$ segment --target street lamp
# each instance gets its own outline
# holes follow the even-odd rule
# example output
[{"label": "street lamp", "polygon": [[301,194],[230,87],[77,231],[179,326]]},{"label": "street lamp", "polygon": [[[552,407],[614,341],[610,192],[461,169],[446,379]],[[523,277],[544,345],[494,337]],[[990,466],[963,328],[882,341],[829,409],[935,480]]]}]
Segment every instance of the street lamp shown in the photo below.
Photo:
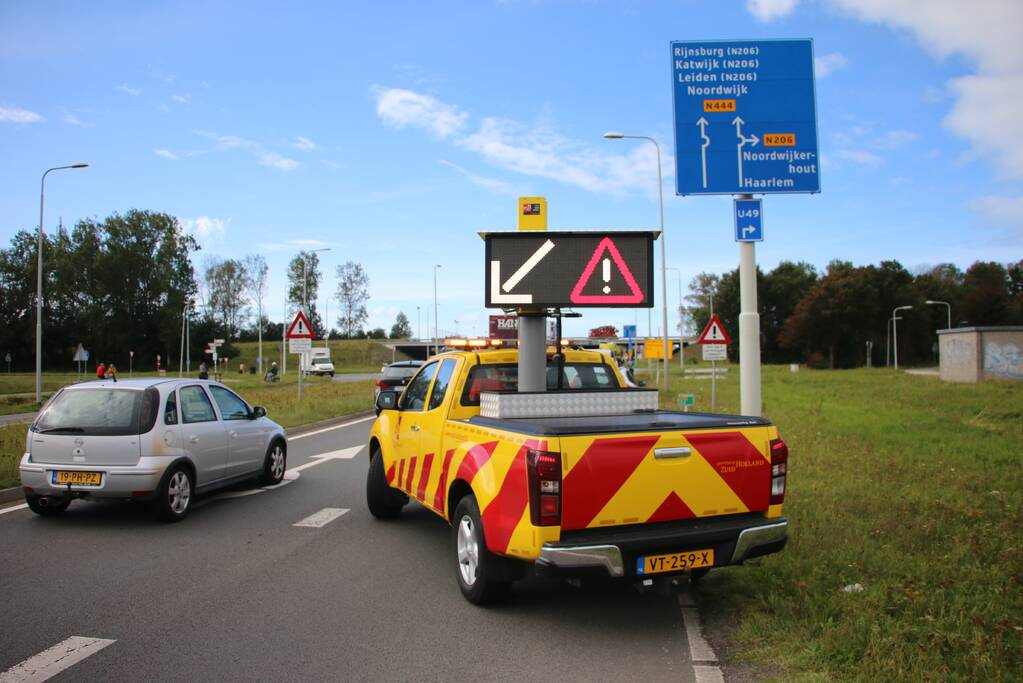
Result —
[{"label": "street lamp", "polygon": [[417,341],[421,341],[421,311],[420,306],[417,305],[417,333],[416,337]]},{"label": "street lamp", "polygon": [[896,317],[897,312],[903,310],[909,310],[913,308],[912,304],[903,306],[897,307],[893,310],[892,316],[893,326],[893,346],[894,366],[897,371],[898,369],[898,357],[897,334],[897,320],[901,318]]},{"label": "street lamp", "polygon": [[435,308],[434,321],[434,336],[433,334],[434,341],[435,353],[439,352],[438,339],[438,310],[437,287],[437,269],[443,267],[439,264],[435,264],[433,269],[434,283],[434,304]]},{"label": "street lamp", "polygon": [[682,304],[683,300],[682,295],[682,291],[681,270],[678,268],[670,267],[665,270],[675,271],[678,279],[679,308],[678,306],[679,319],[680,358],[680,369],[684,372],[684,344],[683,331],[682,308]]},{"label": "street lamp", "polygon": [[303,256],[302,262],[303,266],[303,309],[304,313],[308,309],[307,296],[307,256],[312,253],[330,251],[332,247],[327,247],[323,248],[309,250],[305,252],[306,256]]},{"label": "street lamp", "polygon": [[37,315],[36,328],[36,363],[35,386],[35,399],[37,404],[41,404],[42,385],[41,374],[42,326],[42,238],[44,227],[44,199],[45,179],[49,172],[57,170],[87,168],[89,164],[83,163],[77,163],[69,165],[50,168],[45,171],[41,178],[40,195],[40,217],[37,238],[37,302],[36,311]]},{"label": "street lamp", "polygon": [[952,329],[951,320],[951,310],[950,305],[948,302],[932,300],[926,300],[924,304],[931,305],[942,305],[946,306],[947,310],[947,329]]},{"label": "street lamp", "polygon": [[664,371],[663,388],[667,393],[668,387],[668,361],[669,357],[668,348],[668,327],[666,269],[666,254],[664,224],[663,186],[660,147],[653,137],[628,135],[614,131],[605,133],[603,137],[607,139],[639,139],[649,141],[655,146],[657,157],[658,182],[660,217],[660,252],[661,256],[662,306],[663,352]]}]

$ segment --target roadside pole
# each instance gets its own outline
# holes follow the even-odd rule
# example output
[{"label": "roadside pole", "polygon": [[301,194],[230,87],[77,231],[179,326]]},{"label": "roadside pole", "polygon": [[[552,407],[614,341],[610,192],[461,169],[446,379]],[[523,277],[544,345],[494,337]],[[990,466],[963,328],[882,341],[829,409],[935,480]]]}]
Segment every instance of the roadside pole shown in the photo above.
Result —
[{"label": "roadside pole", "polygon": [[[518,362],[518,392],[546,392],[546,318],[542,309],[519,309],[518,336],[520,343]],[[560,340],[556,340],[555,345],[560,344]]]},{"label": "roadside pole", "polygon": [[[759,316],[757,306],[757,277],[755,251],[755,242],[742,240],[739,244],[740,258],[740,304],[739,329],[740,385],[741,411],[742,415],[761,416],[761,367],[759,338],[760,334]],[[741,194],[738,199],[753,200],[752,194]]]}]

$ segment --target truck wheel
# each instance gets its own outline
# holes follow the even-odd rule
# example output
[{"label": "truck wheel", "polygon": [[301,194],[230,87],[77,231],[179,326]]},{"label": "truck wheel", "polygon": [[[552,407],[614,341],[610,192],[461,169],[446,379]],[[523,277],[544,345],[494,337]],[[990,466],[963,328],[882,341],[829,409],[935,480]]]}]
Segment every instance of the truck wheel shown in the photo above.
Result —
[{"label": "truck wheel", "polygon": [[475,496],[470,494],[461,499],[455,509],[453,529],[453,547],[456,557],[456,575],[459,587],[463,595],[469,602],[479,605],[491,603],[505,598],[510,594],[511,581],[493,579],[500,558],[487,551],[479,509]]},{"label": "truck wheel", "polygon": [[379,519],[394,519],[399,515],[401,510],[409,501],[408,496],[390,486],[387,481],[382,458],[379,447],[372,452],[366,487],[367,503],[369,510],[373,516]]}]

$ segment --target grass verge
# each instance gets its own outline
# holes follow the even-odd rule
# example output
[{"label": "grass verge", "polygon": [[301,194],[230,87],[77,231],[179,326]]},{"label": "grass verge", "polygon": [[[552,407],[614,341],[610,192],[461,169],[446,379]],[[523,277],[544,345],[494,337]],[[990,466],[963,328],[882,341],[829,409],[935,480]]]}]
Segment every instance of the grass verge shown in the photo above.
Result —
[{"label": "grass verge", "polygon": [[[733,650],[750,663],[784,672],[783,680],[1022,680],[1023,676],[1023,540],[1023,384],[996,382],[964,386],[883,370],[789,372],[787,367],[765,367],[763,378],[764,415],[775,421],[790,448],[789,490],[784,511],[790,522],[790,543],[783,553],[710,574],[700,586],[704,604],[731,612]],[[709,409],[709,381],[682,381],[673,376],[671,392],[661,402],[673,408],[677,392],[695,393],[699,411]],[[738,376],[734,365],[727,380],[718,385],[719,411],[738,412]],[[845,592],[854,583],[863,586],[862,592]]]}]

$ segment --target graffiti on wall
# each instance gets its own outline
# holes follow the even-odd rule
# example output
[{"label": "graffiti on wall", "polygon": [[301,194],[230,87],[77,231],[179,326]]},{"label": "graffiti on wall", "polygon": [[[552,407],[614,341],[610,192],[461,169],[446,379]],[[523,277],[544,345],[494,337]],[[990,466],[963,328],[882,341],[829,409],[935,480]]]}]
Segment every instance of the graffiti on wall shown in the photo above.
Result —
[{"label": "graffiti on wall", "polygon": [[1010,379],[1023,380],[1023,350],[1015,344],[1011,343],[1001,344],[990,342],[984,345],[984,356],[983,365],[985,373],[999,377]]}]

